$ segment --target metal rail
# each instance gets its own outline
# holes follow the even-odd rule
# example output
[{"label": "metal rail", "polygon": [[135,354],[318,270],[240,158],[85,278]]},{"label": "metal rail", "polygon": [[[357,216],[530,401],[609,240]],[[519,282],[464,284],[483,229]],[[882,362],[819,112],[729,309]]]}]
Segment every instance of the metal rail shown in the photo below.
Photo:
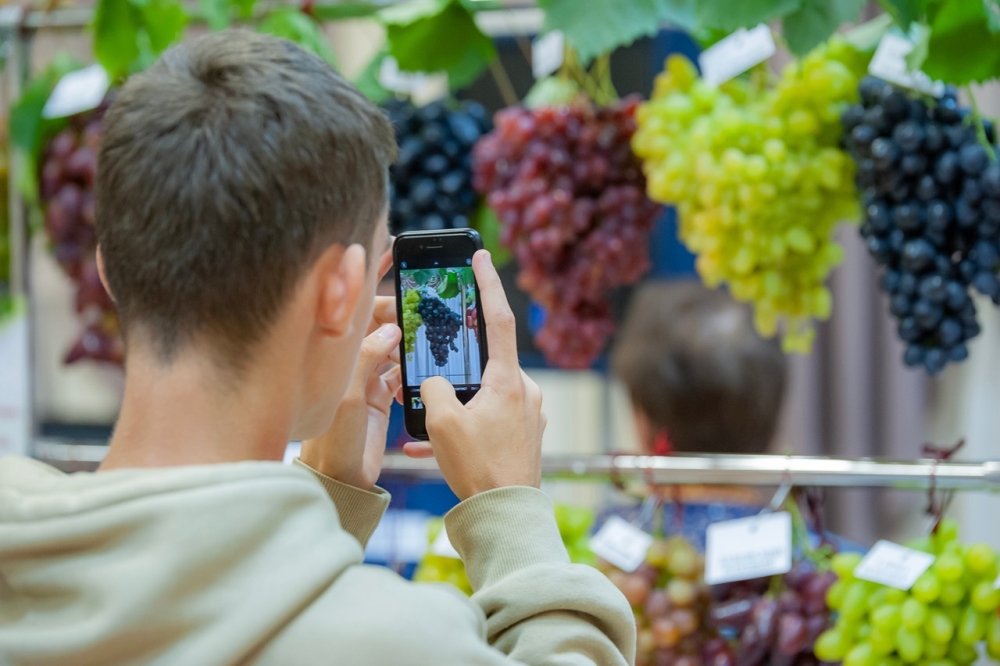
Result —
[{"label": "metal rail", "polygon": [[[1000,461],[936,463],[932,460],[896,461],[765,455],[747,456],[731,455],[677,456],[665,457],[599,454],[595,455],[548,455],[543,458],[542,472],[546,478],[586,481],[634,481],[666,485],[704,484],[709,485],[776,486],[784,484],[821,487],[885,487],[916,490],[928,489],[932,484],[941,489],[1000,491]],[[75,444],[57,440],[35,440],[34,455],[44,461],[64,469],[75,471],[95,468],[103,458],[107,447],[95,444]],[[441,479],[441,474],[434,459],[415,460],[398,453],[389,453],[384,459],[383,472],[386,476],[421,479]]]}]

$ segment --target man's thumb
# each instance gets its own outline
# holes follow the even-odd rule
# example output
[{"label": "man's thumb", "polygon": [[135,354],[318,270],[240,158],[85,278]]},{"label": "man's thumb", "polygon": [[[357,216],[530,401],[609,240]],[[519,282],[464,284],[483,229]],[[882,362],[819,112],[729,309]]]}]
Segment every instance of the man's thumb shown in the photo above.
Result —
[{"label": "man's thumb", "polygon": [[452,384],[442,377],[437,376],[426,379],[420,386],[421,398],[428,412],[441,411],[447,411],[462,406],[456,396],[455,390]]}]

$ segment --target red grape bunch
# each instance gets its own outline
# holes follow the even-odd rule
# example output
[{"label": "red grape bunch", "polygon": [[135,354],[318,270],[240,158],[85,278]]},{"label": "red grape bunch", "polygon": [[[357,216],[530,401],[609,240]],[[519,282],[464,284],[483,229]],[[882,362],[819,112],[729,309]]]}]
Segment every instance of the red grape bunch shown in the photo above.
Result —
[{"label": "red grape bunch", "polygon": [[635,114],[639,99],[629,98],[605,108],[584,103],[531,110],[517,106],[497,113],[494,131],[477,142],[473,154],[474,184],[503,224],[501,243],[512,249],[520,267],[518,285],[546,310],[546,319],[534,340],[549,362],[563,368],[589,368],[615,329],[608,298],[608,290],[635,282],[649,269],[648,236],[661,208],[645,196],[645,178],[629,144],[636,127]]},{"label": "red grape bunch", "polygon": [[84,359],[121,364],[123,360],[123,348],[114,305],[101,283],[96,263],[96,241],[94,187],[97,159],[101,137],[102,118],[110,100],[106,100],[98,109],[69,118],[68,127],[51,138],[45,148],[40,175],[40,196],[44,211],[44,225],[49,236],[54,257],[76,286],[75,308],[85,329],[66,354],[64,362],[68,364]]}]

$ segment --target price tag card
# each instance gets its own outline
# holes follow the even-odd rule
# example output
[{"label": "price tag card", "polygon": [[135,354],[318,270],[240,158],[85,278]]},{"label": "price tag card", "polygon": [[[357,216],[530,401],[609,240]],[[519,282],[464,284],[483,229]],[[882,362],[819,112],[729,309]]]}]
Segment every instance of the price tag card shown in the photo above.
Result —
[{"label": "price tag card", "polygon": [[425,73],[404,72],[399,69],[398,63],[393,57],[384,57],[379,68],[378,79],[380,84],[387,90],[404,93],[416,93],[427,84],[428,77]]},{"label": "price tag card", "polygon": [[612,516],[605,522],[597,533],[590,540],[589,547],[594,554],[623,571],[631,573],[644,561],[647,552],[653,541],[653,537],[634,525],[617,516]]},{"label": "price tag card", "polygon": [[906,38],[900,35],[892,33],[886,33],[880,42],[870,62],[869,73],[886,81],[936,97],[941,97],[945,91],[945,83],[938,81],[933,81],[924,73],[920,71],[909,71],[905,58],[913,48],[913,44]]},{"label": "price tag card", "polygon": [[430,547],[430,552],[435,555],[456,559],[460,559],[460,556],[451,543],[445,528],[443,526]]},{"label": "price tag card", "polygon": [[873,582],[907,591],[914,583],[934,562],[934,555],[902,546],[885,540],[880,540],[870,550],[853,572],[856,578]]},{"label": "price tag card", "polygon": [[706,546],[705,581],[709,585],[745,580],[789,572],[792,565],[792,529],[790,513],[778,512],[710,524],[706,533]]},{"label": "price tag card", "polygon": [[562,31],[554,30],[534,40],[531,48],[533,75],[535,79],[541,79],[559,69],[563,65],[564,51],[564,36]]},{"label": "price tag card", "polygon": [[94,109],[100,105],[110,86],[110,80],[102,65],[96,64],[68,74],[62,77],[53,90],[43,109],[42,114],[43,118],[63,118]]},{"label": "price tag card", "polygon": [[710,85],[717,86],[748,70],[771,57],[777,51],[770,28],[765,24],[761,24],[749,30],[740,29],[702,52],[699,56],[698,61],[703,80]]}]

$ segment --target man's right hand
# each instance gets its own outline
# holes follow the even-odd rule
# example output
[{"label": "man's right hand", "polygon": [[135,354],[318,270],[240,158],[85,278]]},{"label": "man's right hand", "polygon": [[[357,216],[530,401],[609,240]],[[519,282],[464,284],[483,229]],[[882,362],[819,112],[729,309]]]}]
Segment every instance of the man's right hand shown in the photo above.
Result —
[{"label": "man's right hand", "polygon": [[489,356],[479,392],[465,406],[457,399],[453,386],[442,377],[429,378],[421,386],[421,395],[426,411],[426,424],[430,445],[414,442],[403,447],[407,454],[416,457],[435,456],[444,478],[460,501],[495,488],[511,486],[539,487],[541,476],[541,441],[546,423],[540,389],[520,368],[517,354],[514,317],[488,251],[479,250],[473,258],[473,267],[479,287],[482,311],[485,319]]}]

